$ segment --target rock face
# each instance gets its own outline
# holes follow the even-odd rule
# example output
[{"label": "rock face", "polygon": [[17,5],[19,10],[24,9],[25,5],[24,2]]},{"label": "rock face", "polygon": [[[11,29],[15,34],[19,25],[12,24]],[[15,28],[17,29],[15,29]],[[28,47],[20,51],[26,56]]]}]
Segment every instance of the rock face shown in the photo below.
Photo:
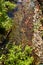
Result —
[{"label": "rock face", "polygon": [[37,0],[26,0],[28,1],[24,1],[20,4],[18,4],[18,10],[14,15],[14,19],[11,35],[10,33],[9,39],[10,41],[8,42],[12,42],[10,43],[15,42],[17,44],[21,43],[20,42],[24,44],[24,45],[27,44],[30,46],[32,46],[35,51],[34,51],[37,56],[40,57],[42,63],[43,61],[42,62],[43,58],[42,60],[43,57],[42,52],[43,54],[42,49],[43,41],[41,37],[41,31],[39,30],[40,26],[42,26],[40,22],[41,16],[42,16],[42,12],[41,12],[39,4]]},{"label": "rock face", "polygon": [[[40,62],[43,63],[43,41],[41,35],[41,33],[43,30],[41,27],[41,30],[39,30],[41,26],[42,27],[42,25],[40,21],[42,15],[42,11],[40,9],[39,4],[38,7],[36,2],[35,12],[34,10],[35,15],[33,16],[34,18],[33,22],[34,28],[33,41],[34,46],[33,44],[34,48],[35,46],[35,50],[36,56],[37,54],[40,58]],[[43,34],[43,33],[42,32],[42,34]]]},{"label": "rock face", "polygon": [[[29,45],[32,45],[32,36],[33,36],[33,15],[34,15],[34,3],[29,1],[29,2],[26,2],[24,1],[22,2],[22,4],[18,4],[18,12],[17,12],[14,14],[14,23],[13,24],[16,24],[13,26],[12,32],[13,36],[12,37],[10,37],[10,39],[14,39],[16,43],[20,43],[21,42],[25,44],[25,43]],[[14,29],[14,27],[17,29]],[[15,30],[15,32],[14,31]],[[14,36],[14,35],[16,35]],[[14,29],[14,30],[13,30]]]},{"label": "rock face", "polygon": [[[33,39],[35,39],[33,40],[33,44],[35,44],[33,45],[35,47],[35,53],[36,53],[36,55],[38,55],[40,57],[40,62],[43,63],[43,40],[42,38],[41,35],[43,35],[43,32],[42,32],[43,31],[43,26],[42,26],[41,22],[40,22],[41,18],[43,18],[43,16],[42,16],[42,11],[40,10],[39,6],[36,6],[34,13],[35,12],[35,15],[33,16],[34,17],[33,24],[34,25],[34,34],[33,34]],[[42,2],[42,1],[41,1]],[[42,16],[42,17],[41,17]],[[35,45],[35,46],[34,45]]]}]

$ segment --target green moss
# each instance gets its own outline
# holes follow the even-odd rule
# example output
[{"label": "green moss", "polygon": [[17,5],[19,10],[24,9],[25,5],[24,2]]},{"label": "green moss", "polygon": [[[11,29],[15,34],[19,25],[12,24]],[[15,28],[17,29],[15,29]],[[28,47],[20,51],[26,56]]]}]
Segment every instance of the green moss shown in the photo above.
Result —
[{"label": "green moss", "polygon": [[[21,45],[17,46],[18,45],[11,45],[13,46],[9,45],[10,46],[9,51],[9,53],[4,56],[3,54],[0,58],[2,63],[2,59],[3,60],[5,65],[29,65],[33,63],[34,58],[31,56],[32,50],[28,45],[24,48],[23,49]],[[7,47],[8,47],[8,46],[7,45]]]},{"label": "green moss", "polygon": [[0,27],[5,28],[7,30],[9,30],[12,26],[12,20],[9,16],[8,18],[7,12],[12,10],[12,9],[16,7],[16,4],[14,4],[8,1],[2,0],[0,0]]}]

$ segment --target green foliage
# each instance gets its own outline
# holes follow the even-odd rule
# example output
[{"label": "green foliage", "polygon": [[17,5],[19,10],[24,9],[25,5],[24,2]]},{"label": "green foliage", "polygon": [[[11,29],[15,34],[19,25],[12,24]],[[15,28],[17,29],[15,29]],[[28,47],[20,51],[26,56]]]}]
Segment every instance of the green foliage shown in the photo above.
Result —
[{"label": "green foliage", "polygon": [[[3,54],[3,57],[5,57],[4,60],[4,64],[7,65],[29,65],[33,63],[34,58],[30,55],[32,52],[32,50],[28,45],[24,48],[23,49],[21,45],[17,46],[18,45],[12,45],[12,48],[10,44],[9,53],[8,52],[7,56],[6,58]],[[0,58],[2,59],[2,57]],[[1,61],[2,61],[3,60],[1,60]]]},{"label": "green foliage", "polygon": [[5,28],[7,30],[9,30],[12,25],[12,19],[8,17],[7,13],[10,9],[11,10],[16,7],[16,5],[11,3],[11,2],[3,0],[0,0],[0,27]]},{"label": "green foliage", "polygon": [[11,10],[16,7],[16,4],[12,4],[11,2],[7,1],[6,0],[5,5],[8,6],[8,9]]}]

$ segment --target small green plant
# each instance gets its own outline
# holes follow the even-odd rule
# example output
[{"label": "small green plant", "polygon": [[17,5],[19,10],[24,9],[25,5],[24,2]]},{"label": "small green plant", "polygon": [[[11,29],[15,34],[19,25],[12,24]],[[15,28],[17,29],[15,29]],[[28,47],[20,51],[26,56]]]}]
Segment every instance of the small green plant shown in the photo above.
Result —
[{"label": "small green plant", "polygon": [[11,28],[12,24],[12,20],[9,16],[8,18],[7,12],[12,10],[12,9],[16,7],[16,4],[14,4],[8,1],[2,0],[0,0],[0,27],[2,28],[6,28],[4,29],[9,30]]},{"label": "small green plant", "polygon": [[23,49],[21,45],[17,46],[18,45],[12,45],[12,47],[10,46],[12,48],[9,49],[9,53],[8,53],[6,58],[4,60],[4,64],[7,65],[29,65],[33,63],[34,58],[31,56],[32,50],[28,45],[24,46],[26,47],[24,48]]}]

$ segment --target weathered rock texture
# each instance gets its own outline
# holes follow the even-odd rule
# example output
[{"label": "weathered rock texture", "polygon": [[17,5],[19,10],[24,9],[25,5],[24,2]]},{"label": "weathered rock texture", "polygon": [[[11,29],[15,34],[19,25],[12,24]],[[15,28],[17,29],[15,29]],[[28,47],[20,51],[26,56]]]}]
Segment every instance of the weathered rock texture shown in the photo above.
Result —
[{"label": "weathered rock texture", "polygon": [[43,61],[43,52],[42,51],[43,49],[42,44],[43,46],[43,41],[41,37],[41,31],[38,29],[42,26],[40,22],[40,21],[42,14],[41,9],[40,11],[40,6],[37,0],[27,0],[26,2],[24,1],[23,0],[21,4],[18,4],[18,10],[14,15],[14,20],[12,29],[12,33],[10,35],[9,41],[10,40],[9,42],[11,43],[14,42],[17,44],[21,42],[21,43],[25,45],[25,44],[29,44],[28,45],[33,47],[35,54],[39,57],[40,57],[42,63]]}]

